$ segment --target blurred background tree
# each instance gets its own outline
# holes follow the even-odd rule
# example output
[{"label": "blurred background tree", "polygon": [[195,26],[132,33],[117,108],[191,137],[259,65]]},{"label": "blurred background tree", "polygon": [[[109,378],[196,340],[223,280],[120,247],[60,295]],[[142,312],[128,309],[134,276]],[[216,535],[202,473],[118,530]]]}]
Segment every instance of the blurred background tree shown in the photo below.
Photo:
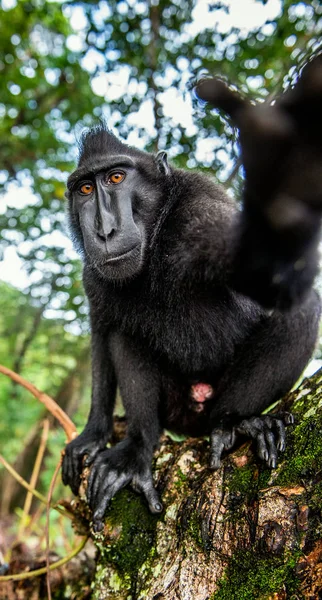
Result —
[{"label": "blurred background tree", "polygon": [[[196,78],[208,72],[220,74],[256,100],[270,100],[293,81],[298,70],[308,57],[319,48],[322,26],[322,9],[320,1],[272,0],[226,0],[209,3],[205,0],[108,0],[79,2],[35,0],[2,0],[0,24],[0,63],[1,85],[0,110],[0,182],[2,197],[0,203],[0,296],[0,362],[13,369],[56,398],[69,415],[77,411],[76,422],[84,423],[90,391],[87,308],[83,295],[80,264],[67,237],[64,194],[66,179],[77,158],[77,139],[83,127],[89,126],[101,118],[127,142],[150,151],[166,149],[176,166],[208,170],[238,196],[242,178],[234,132],[229,123],[217,111],[207,111],[193,98],[192,85]],[[39,440],[43,408],[25,392],[0,376],[1,446],[8,460],[13,461],[25,477],[29,476]],[[2,470],[0,478],[2,517],[23,503],[24,494]],[[48,446],[47,464],[52,465],[64,443],[64,435],[53,429]],[[47,489],[51,470],[44,468],[41,486]]]}]

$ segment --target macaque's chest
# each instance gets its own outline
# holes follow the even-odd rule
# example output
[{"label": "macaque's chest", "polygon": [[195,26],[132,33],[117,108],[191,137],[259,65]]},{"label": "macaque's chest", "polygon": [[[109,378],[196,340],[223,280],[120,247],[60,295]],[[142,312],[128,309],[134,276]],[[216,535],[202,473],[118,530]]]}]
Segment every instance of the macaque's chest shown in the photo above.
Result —
[{"label": "macaque's chest", "polygon": [[[112,322],[114,327],[133,339],[133,344],[137,343],[148,351],[157,360],[186,374],[191,374],[221,370],[233,354],[236,346],[245,334],[247,327],[241,327],[233,308],[233,303],[230,298],[211,298],[204,295],[194,296],[161,293],[156,295],[135,292],[123,296],[122,300],[110,302],[105,305],[107,312],[106,319]],[[100,314],[100,319],[104,314],[104,309]]]}]

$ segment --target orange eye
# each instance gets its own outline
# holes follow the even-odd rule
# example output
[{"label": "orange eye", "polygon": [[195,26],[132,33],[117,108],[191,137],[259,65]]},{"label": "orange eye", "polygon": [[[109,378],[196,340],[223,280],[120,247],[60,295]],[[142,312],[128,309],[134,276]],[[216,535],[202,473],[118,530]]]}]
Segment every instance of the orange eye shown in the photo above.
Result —
[{"label": "orange eye", "polygon": [[83,184],[79,189],[79,192],[84,195],[88,195],[92,193],[94,189],[94,188],[93,184],[89,183],[85,183],[87,184]]},{"label": "orange eye", "polygon": [[110,183],[117,184],[121,183],[124,179],[125,178],[125,174],[121,172],[116,172],[114,173],[113,173],[109,176],[108,181]]}]

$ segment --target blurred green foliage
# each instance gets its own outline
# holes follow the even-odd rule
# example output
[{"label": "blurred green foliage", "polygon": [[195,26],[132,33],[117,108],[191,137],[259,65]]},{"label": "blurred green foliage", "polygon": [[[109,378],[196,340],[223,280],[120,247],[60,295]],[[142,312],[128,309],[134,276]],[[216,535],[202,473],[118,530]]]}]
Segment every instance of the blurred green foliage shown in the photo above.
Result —
[{"label": "blurred green foliage", "polygon": [[[89,344],[87,309],[81,283],[81,265],[66,239],[65,181],[77,158],[77,139],[82,128],[102,117],[125,139],[149,150],[165,149],[178,166],[210,170],[238,195],[241,188],[241,171],[234,167],[238,153],[233,128],[218,111],[208,111],[194,99],[191,90],[194,80],[207,72],[220,74],[256,100],[273,99],[278,92],[293,81],[300,66],[319,47],[322,27],[322,9],[319,0],[308,1],[284,0],[274,14],[268,10],[271,3],[254,0],[254,9],[263,6],[263,22],[252,30],[229,25],[230,2],[213,2],[208,16],[202,12],[204,3],[196,0],[109,0],[78,2],[39,0],[2,0],[0,24],[0,68],[1,84],[0,107],[0,189],[0,256],[8,263],[14,249],[21,262],[26,278],[0,284],[0,362],[20,373],[59,401],[72,414],[78,409],[76,420],[85,421],[86,405],[82,401],[90,395],[88,348]],[[0,374],[1,450],[10,462],[23,457],[30,433],[44,416],[43,406]],[[58,458],[65,437],[60,430],[54,430],[49,441],[42,486],[47,489],[54,463]],[[26,460],[26,475],[33,466]]]}]

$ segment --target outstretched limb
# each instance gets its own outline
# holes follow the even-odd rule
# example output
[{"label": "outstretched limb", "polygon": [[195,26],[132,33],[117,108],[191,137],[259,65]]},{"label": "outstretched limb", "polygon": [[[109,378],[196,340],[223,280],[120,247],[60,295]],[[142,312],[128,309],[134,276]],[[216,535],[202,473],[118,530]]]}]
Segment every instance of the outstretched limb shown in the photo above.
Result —
[{"label": "outstretched limb", "polygon": [[216,391],[216,403],[211,414],[212,427],[211,438],[210,466],[217,469],[220,465],[222,453],[235,445],[238,436],[245,436],[254,440],[258,456],[272,468],[276,466],[278,452],[283,451],[285,446],[285,426],[292,424],[293,419],[290,413],[261,415],[262,411],[267,408],[290,390],[300,376],[312,353],[316,341],[321,308],[319,296],[312,290],[301,306],[284,313],[275,312],[261,321],[244,344],[240,347],[234,362],[224,375]]},{"label": "outstretched limb", "polygon": [[152,457],[159,440],[160,428],[158,417],[158,404],[160,393],[160,382],[157,371],[145,356],[141,356],[138,350],[133,350],[130,341],[115,333],[110,340],[114,366],[127,419],[127,437],[115,446],[100,453],[92,465],[87,488],[87,496],[89,504],[93,512],[93,525],[96,530],[102,529],[103,525],[102,519],[112,497],[121,489],[129,483],[137,491],[142,492],[152,513],[159,513],[163,509],[159,495],[153,484],[152,469]]},{"label": "outstretched limb", "polygon": [[202,99],[227,112],[239,129],[242,160],[245,172],[244,206],[235,245],[233,272],[231,281],[235,289],[250,296],[265,306],[287,307],[301,300],[310,288],[318,269],[318,246],[322,212],[322,113],[320,108],[322,103],[322,55],[319,55],[306,65],[293,89],[281,96],[273,105],[263,104],[254,105],[227,87],[225,83],[216,79],[207,79],[200,82],[196,89],[197,95]]},{"label": "outstretched limb", "polygon": [[107,336],[103,336],[98,332],[94,330],[92,334],[92,396],[91,407],[88,421],[82,433],[66,446],[62,467],[62,479],[64,484],[70,486],[74,494],[77,496],[81,480],[82,467],[91,465],[97,454],[105,448],[113,427],[113,413],[116,390],[116,378],[110,355]]}]

